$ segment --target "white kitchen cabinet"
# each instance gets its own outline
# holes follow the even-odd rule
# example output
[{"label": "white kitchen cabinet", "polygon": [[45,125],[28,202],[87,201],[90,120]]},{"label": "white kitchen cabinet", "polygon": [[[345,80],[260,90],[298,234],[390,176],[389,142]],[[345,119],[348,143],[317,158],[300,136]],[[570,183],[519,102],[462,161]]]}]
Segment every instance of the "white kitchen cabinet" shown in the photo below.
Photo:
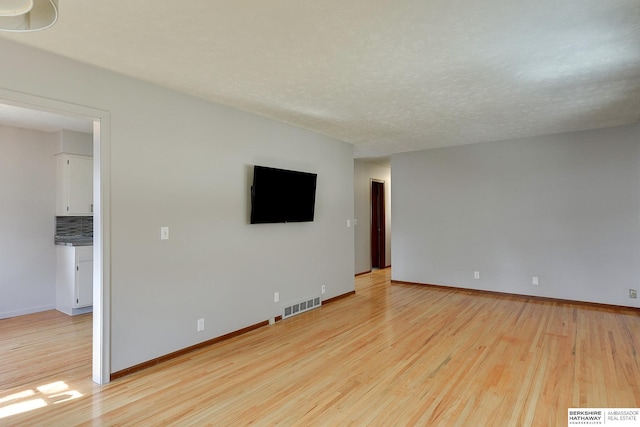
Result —
[{"label": "white kitchen cabinet", "polygon": [[80,314],[92,311],[93,297],[93,246],[66,246],[56,245],[57,255],[56,284],[56,308],[60,311],[67,314],[72,315]]},{"label": "white kitchen cabinet", "polygon": [[63,153],[57,155],[57,200],[56,211],[58,216],[88,216],[93,215],[93,158],[89,156],[76,155],[72,154]]}]

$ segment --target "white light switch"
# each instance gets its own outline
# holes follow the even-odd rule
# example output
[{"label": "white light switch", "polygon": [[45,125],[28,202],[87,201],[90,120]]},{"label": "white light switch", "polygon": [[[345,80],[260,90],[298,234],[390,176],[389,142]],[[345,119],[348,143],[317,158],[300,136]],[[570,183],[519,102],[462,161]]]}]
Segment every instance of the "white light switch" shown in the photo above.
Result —
[{"label": "white light switch", "polygon": [[475,271],[474,274],[474,279],[480,279],[480,273],[479,271]]},{"label": "white light switch", "polygon": [[161,236],[161,240],[168,240],[169,238],[169,227],[163,226],[165,227],[161,227],[161,233],[160,231]]},{"label": "white light switch", "polygon": [[533,276],[535,277],[532,277],[532,285],[538,286],[539,284],[539,278],[537,276]]},{"label": "white light switch", "polygon": [[348,228],[351,227],[351,220],[349,219],[347,219],[347,226]]}]

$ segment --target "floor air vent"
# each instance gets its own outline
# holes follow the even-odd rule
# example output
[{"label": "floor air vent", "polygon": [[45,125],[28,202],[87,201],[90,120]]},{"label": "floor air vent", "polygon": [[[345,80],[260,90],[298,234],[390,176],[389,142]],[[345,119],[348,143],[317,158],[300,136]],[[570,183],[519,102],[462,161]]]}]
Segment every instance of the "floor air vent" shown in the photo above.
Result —
[{"label": "floor air vent", "polygon": [[295,304],[284,307],[283,314],[283,319],[287,318],[318,307],[320,306],[322,301],[320,296],[316,296]]}]

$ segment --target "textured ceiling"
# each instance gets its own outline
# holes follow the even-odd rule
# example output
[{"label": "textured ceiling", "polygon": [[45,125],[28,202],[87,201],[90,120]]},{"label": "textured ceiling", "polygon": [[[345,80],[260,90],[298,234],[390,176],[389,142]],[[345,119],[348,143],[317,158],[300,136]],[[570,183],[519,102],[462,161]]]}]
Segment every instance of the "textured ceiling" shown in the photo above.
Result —
[{"label": "textured ceiling", "polygon": [[640,121],[640,0],[367,0],[327,1],[287,0],[190,1],[150,0],[60,0],[60,19],[52,29],[28,34],[0,34],[4,37],[91,64],[322,133],[354,144],[354,157],[375,157],[420,149],[629,124]]}]

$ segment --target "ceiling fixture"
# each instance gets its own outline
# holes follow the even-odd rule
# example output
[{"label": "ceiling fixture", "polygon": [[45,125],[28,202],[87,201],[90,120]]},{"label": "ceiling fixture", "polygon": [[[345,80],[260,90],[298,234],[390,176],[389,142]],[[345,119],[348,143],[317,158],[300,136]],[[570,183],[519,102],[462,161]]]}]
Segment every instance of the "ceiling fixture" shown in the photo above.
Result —
[{"label": "ceiling fixture", "polygon": [[51,27],[58,20],[58,0],[2,0],[0,3],[0,31],[21,32],[26,32],[42,30]]}]

